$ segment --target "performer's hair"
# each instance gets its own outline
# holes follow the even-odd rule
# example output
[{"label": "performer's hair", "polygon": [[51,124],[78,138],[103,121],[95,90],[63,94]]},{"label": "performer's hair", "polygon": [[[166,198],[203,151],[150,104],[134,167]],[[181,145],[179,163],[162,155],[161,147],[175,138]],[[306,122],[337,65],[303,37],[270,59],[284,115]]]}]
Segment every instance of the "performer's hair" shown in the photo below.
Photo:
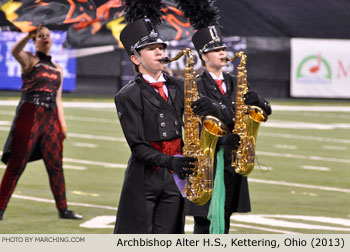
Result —
[{"label": "performer's hair", "polygon": [[132,62],[133,66],[133,69],[136,74],[140,73],[139,68],[140,67]]}]

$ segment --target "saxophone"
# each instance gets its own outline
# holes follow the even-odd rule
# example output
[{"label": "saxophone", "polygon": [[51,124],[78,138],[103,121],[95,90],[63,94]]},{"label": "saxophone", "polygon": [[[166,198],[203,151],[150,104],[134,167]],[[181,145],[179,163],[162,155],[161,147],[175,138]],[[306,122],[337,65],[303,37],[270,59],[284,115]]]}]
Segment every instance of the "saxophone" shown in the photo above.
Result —
[{"label": "saxophone", "polygon": [[240,62],[237,68],[237,86],[235,106],[235,123],[233,133],[240,135],[240,144],[237,150],[232,150],[232,162],[231,166],[234,168],[236,173],[246,176],[250,174],[254,168],[255,160],[256,139],[259,126],[261,122],[265,122],[267,119],[267,115],[261,108],[254,106],[246,105],[244,101],[244,95],[248,92],[246,64],[247,57],[241,50],[231,58],[226,58],[225,61],[232,61],[240,57]]},{"label": "saxophone", "polygon": [[[184,180],[183,191],[189,201],[199,205],[203,205],[211,198],[213,187],[213,181],[215,150],[218,138],[227,134],[226,126],[218,119],[212,116],[205,116],[203,119],[193,113],[191,106],[192,103],[199,98],[196,80],[196,73],[194,70],[194,53],[188,48],[181,50],[174,58],[165,58],[160,61],[163,63],[168,63],[176,60],[185,55],[187,56],[187,62],[185,67],[184,90],[184,145],[182,150],[183,156],[193,157],[197,159],[193,173]],[[200,134],[200,124],[202,124],[202,129]]]}]

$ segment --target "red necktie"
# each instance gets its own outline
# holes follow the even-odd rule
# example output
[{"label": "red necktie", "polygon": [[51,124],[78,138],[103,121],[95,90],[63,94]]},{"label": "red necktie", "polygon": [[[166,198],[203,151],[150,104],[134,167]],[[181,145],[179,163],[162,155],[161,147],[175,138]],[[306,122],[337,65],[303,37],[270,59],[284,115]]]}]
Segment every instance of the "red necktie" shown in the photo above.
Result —
[{"label": "red necktie", "polygon": [[165,101],[167,101],[167,97],[164,91],[163,86],[164,82],[153,82],[155,83],[150,83],[150,86],[157,90],[161,97],[163,97]]},{"label": "red necktie", "polygon": [[225,92],[222,87],[222,82],[223,84],[224,80],[218,80],[220,79],[216,80],[215,79],[216,84],[217,84],[219,89],[224,96],[225,94]]}]

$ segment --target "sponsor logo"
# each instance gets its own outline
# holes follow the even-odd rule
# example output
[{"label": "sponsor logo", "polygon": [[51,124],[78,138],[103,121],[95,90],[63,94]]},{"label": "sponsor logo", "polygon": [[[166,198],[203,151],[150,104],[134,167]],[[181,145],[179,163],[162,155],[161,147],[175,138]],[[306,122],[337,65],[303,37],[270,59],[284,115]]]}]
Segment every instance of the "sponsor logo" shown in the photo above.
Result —
[{"label": "sponsor logo", "polygon": [[308,56],[303,58],[297,68],[296,77],[296,82],[302,84],[330,84],[332,81],[332,70],[327,60],[319,53],[318,55],[314,55]]}]

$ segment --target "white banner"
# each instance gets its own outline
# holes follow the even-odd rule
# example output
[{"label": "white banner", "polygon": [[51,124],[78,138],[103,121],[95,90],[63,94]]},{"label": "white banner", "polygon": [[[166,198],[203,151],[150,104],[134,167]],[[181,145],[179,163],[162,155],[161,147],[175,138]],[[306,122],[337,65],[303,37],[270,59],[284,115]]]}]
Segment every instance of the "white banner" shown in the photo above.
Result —
[{"label": "white banner", "polygon": [[350,40],[322,39],[309,39],[291,38],[291,78],[290,93],[292,97],[332,98],[350,98]]}]

